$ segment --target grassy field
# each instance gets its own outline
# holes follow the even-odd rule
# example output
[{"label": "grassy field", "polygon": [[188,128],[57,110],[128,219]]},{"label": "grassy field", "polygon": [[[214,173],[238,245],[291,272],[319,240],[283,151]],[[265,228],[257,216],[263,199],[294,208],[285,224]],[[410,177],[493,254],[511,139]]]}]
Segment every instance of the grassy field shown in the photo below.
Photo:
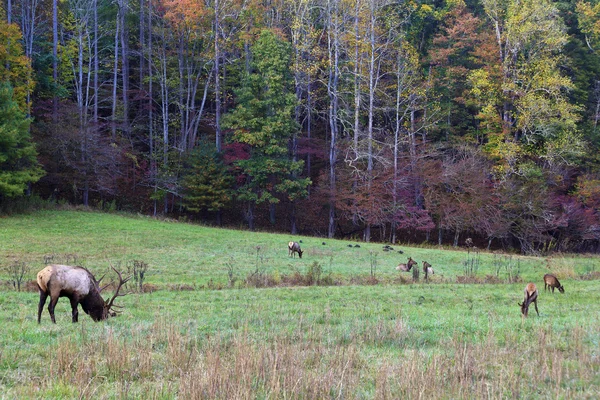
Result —
[{"label": "grassy field", "polygon": [[[210,228],[141,217],[73,211],[45,211],[0,219],[0,266],[24,262],[32,267],[25,280],[31,281],[48,260],[84,265],[98,275],[108,271],[110,264],[126,269],[135,259],[149,264],[144,293],[131,294],[119,300],[126,307],[122,315],[97,324],[81,312],[79,324],[71,324],[68,299],[58,301],[56,326],[52,324],[46,310],[39,326],[36,321],[38,294],[34,291],[17,292],[8,283],[10,273],[0,272],[0,398],[192,398],[319,398],[370,399],[425,398],[600,398],[600,259],[589,256],[526,257],[459,250],[397,246],[385,253],[380,245],[325,239]],[[408,258],[432,263],[436,274],[427,282],[413,282],[411,273],[398,273],[394,267]],[[527,281],[538,284],[540,317],[531,306],[529,319],[522,320],[518,304]],[[556,272],[567,293],[543,293],[543,273]],[[287,257],[287,241],[302,240],[303,259]],[[303,286],[312,280],[320,285]]]}]

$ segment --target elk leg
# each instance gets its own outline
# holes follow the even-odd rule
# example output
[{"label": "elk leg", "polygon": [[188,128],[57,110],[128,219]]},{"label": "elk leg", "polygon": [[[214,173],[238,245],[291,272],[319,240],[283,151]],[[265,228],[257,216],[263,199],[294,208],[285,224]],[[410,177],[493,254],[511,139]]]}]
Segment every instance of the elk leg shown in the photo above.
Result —
[{"label": "elk leg", "polygon": [[538,299],[534,300],[534,304],[536,312],[539,318],[539,313],[537,305],[537,300]]},{"label": "elk leg", "polygon": [[41,320],[41,316],[43,309],[44,306],[47,299],[48,295],[45,291],[40,290],[40,298],[38,308],[38,324],[40,324]]},{"label": "elk leg", "polygon": [[56,324],[54,310],[59,297],[57,296],[55,297],[51,296],[51,298],[50,302],[48,306],[48,310],[50,314],[52,322]]},{"label": "elk leg", "polygon": [[72,309],[72,322],[74,323],[78,322],[78,299],[76,295],[73,295],[70,299],[70,301]]}]

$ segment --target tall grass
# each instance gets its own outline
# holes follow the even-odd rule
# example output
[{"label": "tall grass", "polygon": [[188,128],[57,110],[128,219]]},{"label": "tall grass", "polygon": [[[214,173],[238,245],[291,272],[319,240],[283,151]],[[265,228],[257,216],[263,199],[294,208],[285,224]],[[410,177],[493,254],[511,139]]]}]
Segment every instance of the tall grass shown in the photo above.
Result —
[{"label": "tall grass", "polygon": [[312,399],[335,398],[357,399],[364,398],[386,399],[403,398],[537,398],[594,398],[600,394],[598,354],[590,351],[586,342],[587,333],[578,327],[567,335],[556,332],[551,327],[529,326],[512,334],[501,344],[492,328],[481,342],[473,343],[456,334],[433,349],[407,348],[404,339],[408,333],[402,323],[392,324],[392,329],[373,334],[371,344],[383,339],[393,341],[403,350],[402,355],[376,358],[364,349],[365,341],[358,337],[332,345],[328,339],[329,332],[326,327],[310,326],[307,331],[299,324],[288,334],[275,336],[267,340],[256,340],[246,327],[230,336],[199,337],[183,332],[161,317],[145,331],[116,336],[112,331],[103,332],[96,340],[63,340],[48,349],[49,373],[36,376],[25,370],[19,377],[20,383],[5,387],[5,394],[21,398],[45,397],[59,393],[65,398],[128,398],[236,399],[275,398]]}]

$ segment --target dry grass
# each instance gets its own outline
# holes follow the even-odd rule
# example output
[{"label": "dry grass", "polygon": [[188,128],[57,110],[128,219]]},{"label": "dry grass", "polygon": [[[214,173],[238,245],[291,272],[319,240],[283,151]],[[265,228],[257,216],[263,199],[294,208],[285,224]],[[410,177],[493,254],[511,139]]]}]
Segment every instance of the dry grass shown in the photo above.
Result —
[{"label": "dry grass", "polygon": [[[108,330],[101,341],[62,341],[51,353],[50,372],[42,381],[35,382],[20,396],[31,397],[63,387],[71,387],[79,398],[135,397],[141,398],[176,397],[182,399],[250,399],[259,398],[280,399],[366,398],[384,399],[407,398],[527,398],[541,396],[551,398],[593,398],[600,394],[597,377],[600,370],[599,355],[585,350],[586,333],[580,329],[573,330],[571,336],[564,336],[546,328],[525,326],[500,345],[493,330],[480,343],[468,343],[458,334],[433,351],[410,348],[403,343],[412,333],[401,317],[393,324],[379,323],[371,330],[352,329],[347,339],[331,341],[327,331],[313,327],[302,329],[300,325],[288,336],[275,337],[268,341],[255,341],[246,329],[232,335],[201,338],[183,332],[165,320],[159,320],[146,330],[138,329],[119,336]],[[365,348],[388,342],[402,351],[400,355],[373,362]]]}]

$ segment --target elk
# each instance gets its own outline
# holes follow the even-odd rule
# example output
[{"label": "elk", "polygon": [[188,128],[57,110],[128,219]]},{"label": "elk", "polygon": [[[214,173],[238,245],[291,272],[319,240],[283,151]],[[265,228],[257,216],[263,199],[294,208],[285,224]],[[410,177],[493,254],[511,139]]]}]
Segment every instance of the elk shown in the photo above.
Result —
[{"label": "elk", "polygon": [[434,271],[430,263],[423,261],[423,271],[425,275],[425,280],[427,280],[429,275],[433,275],[434,273]]},{"label": "elk", "polygon": [[410,257],[408,258],[408,262],[404,264],[404,263],[399,264],[396,268],[396,270],[407,272],[410,271],[413,266],[418,264]]},{"label": "elk", "polygon": [[99,284],[103,277],[96,281],[92,273],[83,267],[52,264],[39,271],[37,275],[37,283],[40,294],[38,309],[38,325],[41,321],[41,314],[48,296],[50,296],[50,301],[48,309],[52,322],[56,324],[54,310],[59,297],[68,297],[70,301],[72,310],[72,323],[78,322],[78,305],[81,304],[83,310],[95,321],[105,320],[110,316],[116,316],[118,311],[113,309],[114,305],[114,301],[117,297],[126,295],[120,293],[120,289],[131,277],[123,279],[121,273],[111,266],[120,279],[113,297],[105,301],[100,292],[109,285],[100,288]]},{"label": "elk", "polygon": [[289,241],[288,246],[289,253],[287,255],[295,257],[295,253],[298,253],[300,259],[301,258],[302,258],[303,251],[302,251],[298,242]]},{"label": "elk", "polygon": [[564,288],[560,283],[556,276],[551,274],[545,274],[543,278],[544,279],[545,287],[545,291],[550,289],[551,288],[553,294],[556,287],[558,289],[560,293],[564,293]]},{"label": "elk", "polygon": [[536,312],[539,317],[539,313],[537,305],[537,301],[538,293],[536,285],[533,283],[528,283],[525,288],[524,292],[525,296],[523,303],[518,303],[521,308],[521,311],[524,317],[528,317],[528,309],[531,303],[534,302]]}]

